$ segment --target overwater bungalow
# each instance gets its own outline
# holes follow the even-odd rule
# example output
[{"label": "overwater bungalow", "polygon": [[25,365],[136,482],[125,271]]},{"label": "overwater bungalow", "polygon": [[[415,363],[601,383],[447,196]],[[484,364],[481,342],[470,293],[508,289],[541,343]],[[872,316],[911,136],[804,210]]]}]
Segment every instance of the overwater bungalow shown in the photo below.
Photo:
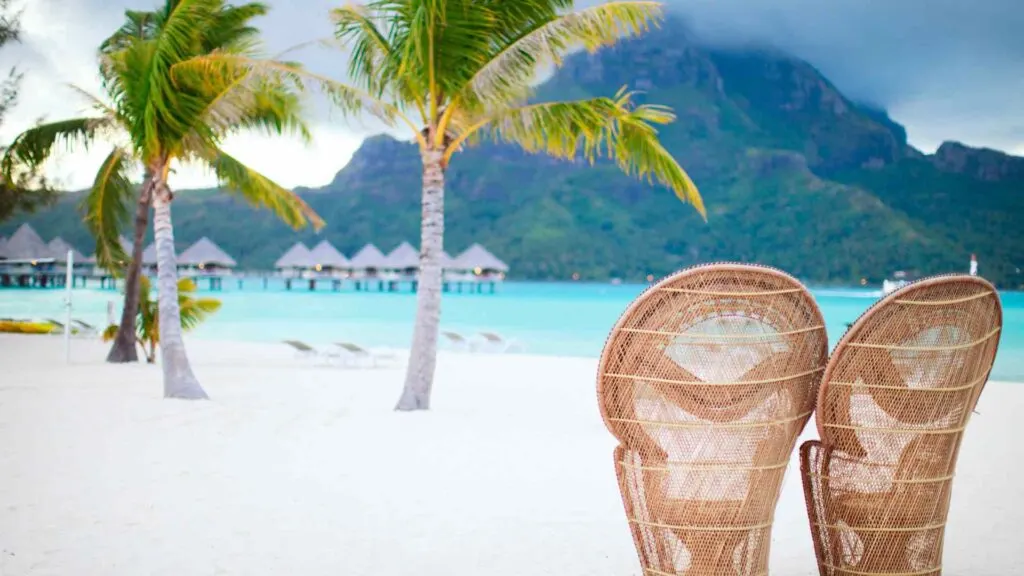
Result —
[{"label": "overwater bungalow", "polygon": [[5,241],[3,252],[0,257],[12,264],[16,261],[26,261],[31,264],[35,260],[35,265],[53,262],[52,253],[47,245],[33,228],[27,223],[21,225],[11,237]]},{"label": "overwater bungalow", "polygon": [[389,269],[388,259],[377,247],[372,244],[367,244],[354,255],[350,260],[350,265],[353,271],[353,277],[358,278],[377,278],[381,276],[383,272]]},{"label": "overwater bungalow", "polygon": [[404,241],[393,250],[386,256],[387,264],[387,269],[394,271],[404,277],[415,277],[419,268],[419,251],[414,248],[410,243]]},{"label": "overwater bungalow", "polygon": [[274,267],[282,277],[288,278],[301,277],[304,271],[314,269],[316,264],[313,260],[312,254],[308,247],[302,242],[297,242],[288,250],[275,262]]},{"label": "overwater bungalow", "polygon": [[509,269],[508,265],[499,259],[479,244],[475,243],[455,258],[455,269],[472,273],[478,280],[503,280]]},{"label": "overwater bungalow", "polygon": [[180,274],[195,274],[216,276],[229,275],[237,264],[235,260],[212,241],[204,236],[181,253],[177,258],[177,264]]},{"label": "overwater bungalow", "polygon": [[455,270],[457,266],[454,258],[451,257],[446,251],[442,251],[441,258],[442,271]]},{"label": "overwater bungalow", "polygon": [[66,266],[68,258],[68,253],[71,252],[73,261],[72,264],[75,269],[84,269],[88,264],[84,255],[59,236],[51,240],[47,245],[51,255],[56,263],[62,266],[66,271]]},{"label": "overwater bungalow", "polygon": [[4,244],[3,251],[0,257],[0,286],[16,286],[23,287],[36,286],[43,287],[55,285],[58,274],[55,268],[56,262],[49,247],[28,223],[21,226]]},{"label": "overwater bungalow", "polygon": [[[127,267],[130,263],[133,252],[133,242],[123,235],[119,235],[118,241],[127,258],[126,261],[117,263],[123,268]],[[97,260],[95,255],[86,259],[87,262],[94,265],[93,275],[103,277],[109,277],[114,275],[110,271],[105,269],[97,264]]]},{"label": "overwater bungalow", "polygon": [[309,253],[310,258],[313,270],[319,274],[324,274],[328,276],[341,278],[346,277],[352,266],[349,260],[326,239],[315,246]]},{"label": "overwater bungalow", "polygon": [[142,265],[144,270],[152,274],[156,274],[157,270],[157,254],[155,244],[154,242],[145,247],[142,254]]}]

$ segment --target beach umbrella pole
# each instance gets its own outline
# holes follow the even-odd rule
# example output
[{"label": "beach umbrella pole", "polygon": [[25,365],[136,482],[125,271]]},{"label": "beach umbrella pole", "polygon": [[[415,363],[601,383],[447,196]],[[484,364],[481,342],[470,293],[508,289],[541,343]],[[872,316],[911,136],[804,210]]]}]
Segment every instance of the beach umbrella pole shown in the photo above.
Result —
[{"label": "beach umbrella pole", "polygon": [[73,252],[69,250],[67,255],[66,276],[66,283],[65,312],[66,310],[64,337],[65,357],[66,363],[70,363],[70,347],[72,304],[73,272]]}]

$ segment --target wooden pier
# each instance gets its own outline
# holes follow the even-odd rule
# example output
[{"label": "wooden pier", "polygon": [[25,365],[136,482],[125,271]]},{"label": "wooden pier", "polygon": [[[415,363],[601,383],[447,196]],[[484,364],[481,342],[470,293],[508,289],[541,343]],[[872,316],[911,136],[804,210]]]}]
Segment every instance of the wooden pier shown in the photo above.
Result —
[{"label": "wooden pier", "polygon": [[[176,259],[178,278],[191,278],[200,290],[223,291],[226,278],[232,290],[244,290],[250,287],[266,290],[310,291],[398,293],[402,292],[417,293],[419,286],[419,251],[407,242],[402,242],[386,255],[372,244],[367,244],[348,259],[325,238],[311,250],[299,241],[274,263],[274,271],[239,271],[235,260],[207,237],[203,237],[179,254]],[[58,236],[47,245],[28,224],[23,224],[11,238],[0,243],[0,288],[65,288],[68,281],[67,266],[72,261],[71,286],[115,291],[123,288],[124,278],[96,265],[96,259],[84,257]],[[478,244],[473,244],[455,258],[441,251],[442,292],[461,294],[495,294],[509,267]],[[152,278],[157,276],[156,245],[151,244],[142,251],[142,273]],[[122,236],[119,240],[126,253],[130,255],[134,245]]]}]

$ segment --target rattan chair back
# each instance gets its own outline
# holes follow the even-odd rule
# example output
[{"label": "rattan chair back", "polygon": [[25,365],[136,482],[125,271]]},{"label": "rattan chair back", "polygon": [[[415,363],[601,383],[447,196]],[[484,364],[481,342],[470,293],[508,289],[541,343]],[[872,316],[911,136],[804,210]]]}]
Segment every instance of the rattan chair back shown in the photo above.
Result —
[{"label": "rattan chair back", "polygon": [[657,282],[631,303],[610,333],[600,360],[597,389],[601,413],[609,430],[620,442],[613,456],[628,521],[645,575],[716,576],[761,576],[767,571],[771,526],[783,476],[798,436],[810,416],[827,359],[827,340],[822,315],[810,294],[797,280],[773,268],[740,264],[713,264],[686,269]]},{"label": "rattan chair back", "polygon": [[889,295],[872,307],[850,328],[834,350],[820,388],[816,419],[821,440],[806,443],[801,448],[801,468],[815,549],[821,576],[938,576],[941,572],[942,545],[955,467],[962,435],[994,362],[1002,323],[1001,305],[994,286],[977,277],[952,275],[922,279]]}]

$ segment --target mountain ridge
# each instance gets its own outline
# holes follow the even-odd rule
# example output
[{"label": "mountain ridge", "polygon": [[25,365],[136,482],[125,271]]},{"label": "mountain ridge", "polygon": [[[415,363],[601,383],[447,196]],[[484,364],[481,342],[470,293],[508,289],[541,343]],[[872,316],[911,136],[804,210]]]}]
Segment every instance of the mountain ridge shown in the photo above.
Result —
[{"label": "mountain ridge", "polygon": [[[621,279],[638,280],[702,261],[727,260],[769,263],[814,283],[876,284],[897,269],[923,275],[965,269],[971,253],[978,253],[982,274],[1007,288],[1024,284],[1017,259],[1024,251],[1024,235],[1017,221],[1024,212],[1024,158],[950,142],[928,155],[909,145],[905,128],[878,107],[851,101],[809,63],[775,50],[718,50],[683,40],[683,23],[670,19],[660,30],[593,55],[575,53],[538,91],[537,100],[611,96],[623,85],[638,92],[637,99],[672,106],[678,122],[660,129],[663,144],[693,176],[709,209],[707,224],[668,191],[627,178],[605,161],[592,167],[528,154],[508,146],[485,144],[456,154],[446,176],[447,249],[453,253],[477,240],[511,265],[513,278],[568,279],[575,273],[588,280]],[[208,191],[179,194],[174,206],[176,235],[185,244],[207,234],[247,267],[267,267],[295,241],[329,239],[347,254],[372,241],[385,250],[418,236],[421,167],[415,145],[380,134],[366,139],[346,166],[325,187],[296,189],[329,223],[319,237],[308,230],[297,233],[237,200]],[[47,238],[59,233],[71,242],[86,242],[69,197],[51,210],[28,219]],[[17,226],[17,222],[0,226],[0,235]]]}]

